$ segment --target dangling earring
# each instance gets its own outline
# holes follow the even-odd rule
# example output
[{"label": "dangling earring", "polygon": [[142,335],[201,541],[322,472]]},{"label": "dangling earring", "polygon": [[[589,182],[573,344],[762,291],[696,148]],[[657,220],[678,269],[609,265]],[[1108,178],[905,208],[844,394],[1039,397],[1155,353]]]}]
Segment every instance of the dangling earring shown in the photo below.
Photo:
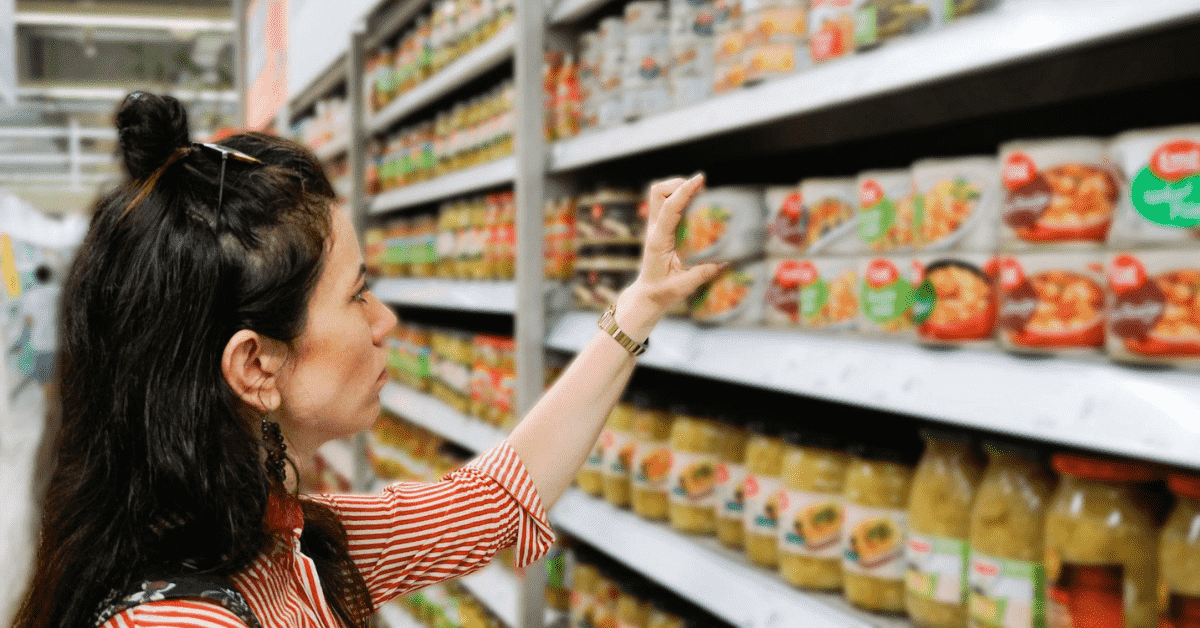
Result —
[{"label": "dangling earring", "polygon": [[269,476],[281,483],[285,481],[286,455],[286,448],[280,426],[276,421],[270,421],[264,416],[262,420],[262,428],[263,440],[267,455],[265,462],[265,467]]}]

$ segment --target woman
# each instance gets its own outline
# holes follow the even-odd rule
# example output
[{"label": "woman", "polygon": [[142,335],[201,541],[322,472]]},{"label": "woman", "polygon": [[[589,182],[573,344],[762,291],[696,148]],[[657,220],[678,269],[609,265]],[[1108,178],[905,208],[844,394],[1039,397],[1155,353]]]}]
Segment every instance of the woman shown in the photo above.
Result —
[{"label": "woman", "polygon": [[[118,111],[117,124],[128,181],[102,199],[65,285],[61,363],[63,419],[32,582],[14,623],[18,628],[164,626],[367,627],[374,607],[405,592],[479,568],[504,547],[515,544],[521,565],[539,558],[553,540],[544,512],[565,492],[635,366],[631,351],[600,330],[556,384],[500,445],[436,484],[397,483],[377,496],[296,497],[293,459],[307,460],[323,442],[369,428],[380,411],[378,395],[386,379],[384,338],[397,322],[393,313],[366,289],[362,253],[347,215],[330,209],[335,193],[312,155],[294,143],[251,132],[226,139],[220,146],[190,143],[184,109],[172,98],[135,92]],[[674,232],[684,206],[703,183],[700,176],[660,183],[651,190],[649,229],[641,275],[616,303],[615,323],[633,342],[642,342],[667,309],[718,272],[713,264],[685,270],[674,252]],[[121,597],[151,579],[131,602],[160,599],[178,576],[224,576],[240,596],[167,600],[126,607]]]}]

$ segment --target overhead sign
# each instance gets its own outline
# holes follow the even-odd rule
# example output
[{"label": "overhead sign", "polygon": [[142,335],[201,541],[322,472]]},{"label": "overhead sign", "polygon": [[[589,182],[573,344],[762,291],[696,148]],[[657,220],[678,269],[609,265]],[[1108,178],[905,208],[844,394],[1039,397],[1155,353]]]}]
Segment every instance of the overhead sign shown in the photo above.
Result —
[{"label": "overhead sign", "polygon": [[244,101],[245,112],[245,127],[252,129],[264,129],[287,100],[287,62],[288,0],[250,0],[247,4],[245,17],[246,29],[245,33],[247,90]]}]

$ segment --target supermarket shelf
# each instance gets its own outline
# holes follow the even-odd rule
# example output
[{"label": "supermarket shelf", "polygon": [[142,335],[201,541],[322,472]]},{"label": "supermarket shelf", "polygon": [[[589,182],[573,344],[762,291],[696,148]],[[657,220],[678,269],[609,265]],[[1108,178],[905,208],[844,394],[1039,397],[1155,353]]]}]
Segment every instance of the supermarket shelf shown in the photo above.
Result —
[{"label": "supermarket shelf", "polygon": [[607,2],[607,0],[561,0],[551,9],[549,19],[551,24],[564,24],[576,21],[584,17]]},{"label": "supermarket shelf", "polygon": [[[551,150],[551,171],[564,171],[789,118],[1002,66],[1200,17],[1200,4],[1175,0],[1144,0],[1140,2],[1094,2],[1090,0],[1030,0],[1003,3],[996,10],[932,32],[889,43],[877,50],[828,63],[773,82],[715,97],[702,103],[607,130],[601,130],[556,143]],[[554,15],[571,6],[592,3],[581,0],[564,0]]]},{"label": "supermarket shelf", "polygon": [[592,545],[631,568],[656,581],[720,618],[742,628],[897,628],[910,626],[902,620],[871,615],[852,609],[836,595],[804,593],[790,587],[774,573],[752,566],[740,554],[723,549],[716,540],[683,535],[663,524],[651,523],[626,510],[619,509],[602,500],[592,498],[577,489],[570,489],[559,501],[549,515],[554,526]]},{"label": "supermarket shelf", "polygon": [[294,97],[288,105],[289,115],[292,119],[285,122],[289,124],[295,121],[297,115],[306,113],[316,102],[346,81],[348,76],[348,53],[342,53],[316,76],[305,88]]},{"label": "supermarket shelf", "polygon": [[381,402],[384,408],[473,452],[483,452],[497,444],[505,438],[505,434],[498,429],[479,420],[465,415],[439,400],[429,395],[423,394],[393,382],[388,382],[380,394]]},{"label": "supermarket shelf", "polygon": [[[918,416],[965,426],[1200,469],[1200,374],[1126,367],[1100,360],[1040,359],[979,350],[933,350],[910,344],[845,338],[766,329],[700,328],[682,321],[667,320],[654,331],[651,347],[639,361],[648,366]],[[561,317],[550,329],[547,346],[577,353],[594,334],[595,314],[575,312]]]},{"label": "supermarket shelf", "polygon": [[354,469],[354,452],[352,444],[346,439],[338,439],[327,442],[319,448],[318,452],[330,467],[339,475],[352,484],[355,478]]},{"label": "supermarket shelf", "polygon": [[392,124],[432,101],[490,69],[511,58],[516,40],[516,24],[509,24],[487,41],[456,60],[417,86],[399,96],[378,113],[368,118],[366,126],[369,133],[374,134],[384,131]]},{"label": "supermarket shelf", "polygon": [[395,602],[390,602],[382,605],[378,611],[378,615],[382,622],[385,628],[425,628],[424,624],[418,621],[405,609]]},{"label": "supermarket shelf", "polygon": [[370,204],[369,213],[375,214],[404,208],[435,201],[485,188],[513,182],[516,176],[517,166],[516,158],[512,156],[438,177],[434,179],[406,186],[376,195]]},{"label": "supermarket shelf", "polygon": [[328,162],[344,154],[348,151],[350,144],[350,134],[346,133],[329,141],[313,151],[314,155],[322,162]]},{"label": "supermarket shelf", "polygon": [[[460,584],[477,599],[508,628],[519,628],[519,604],[521,584],[520,579],[504,565],[493,562],[482,569],[459,579]],[[547,609],[545,613],[545,624],[549,627],[561,613],[552,609]]]},{"label": "supermarket shelf", "polygon": [[493,313],[510,314],[516,312],[516,286],[514,282],[502,282],[464,281],[433,279],[410,279],[384,278],[376,281],[370,290],[383,302],[401,306],[412,306]]}]

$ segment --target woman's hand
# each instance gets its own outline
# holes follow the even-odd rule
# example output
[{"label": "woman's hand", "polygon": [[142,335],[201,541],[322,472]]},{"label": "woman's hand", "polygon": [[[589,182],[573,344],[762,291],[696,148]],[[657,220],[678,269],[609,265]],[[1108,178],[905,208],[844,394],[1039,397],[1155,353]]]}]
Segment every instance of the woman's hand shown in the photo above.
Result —
[{"label": "woman's hand", "polygon": [[719,264],[703,264],[686,270],[675,248],[677,227],[691,199],[704,186],[704,174],[698,174],[689,179],[675,178],[657,183],[650,189],[647,233],[639,276],[618,298],[616,320],[621,329],[635,341],[641,342],[649,335],[650,331],[670,308],[717,275],[724,266]]}]

